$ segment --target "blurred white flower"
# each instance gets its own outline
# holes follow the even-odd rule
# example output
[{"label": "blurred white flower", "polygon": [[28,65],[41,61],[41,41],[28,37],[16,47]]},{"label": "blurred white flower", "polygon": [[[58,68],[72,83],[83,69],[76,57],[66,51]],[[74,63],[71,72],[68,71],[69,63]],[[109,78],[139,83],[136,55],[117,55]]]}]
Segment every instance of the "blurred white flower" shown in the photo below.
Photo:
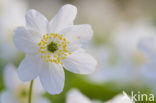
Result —
[{"label": "blurred white flower", "polygon": [[156,35],[152,35],[154,36],[146,37],[142,38],[140,41],[138,46],[141,51],[143,52],[147,59],[147,60],[143,67],[142,74],[147,78],[145,79],[148,85],[151,86],[152,89],[154,89],[153,93],[154,91],[155,93],[156,87],[156,83],[152,81],[155,81],[156,79],[156,74],[155,76],[156,72],[156,67],[155,69],[156,65],[156,45],[155,47],[156,43]]},{"label": "blurred white flower", "polygon": [[79,90],[75,89],[71,89],[67,94],[66,103],[103,103],[99,101],[92,101],[87,97],[81,93],[80,92]]},{"label": "blurred white flower", "polygon": [[139,81],[140,83],[144,82],[144,77],[142,74],[142,66],[143,68],[145,61],[146,63],[146,58],[143,54],[143,53],[139,51],[138,46],[139,40],[143,37],[152,35],[156,34],[156,31],[153,25],[150,24],[150,22],[147,22],[143,20],[144,21],[140,21],[130,24],[124,23],[118,26],[116,30],[114,30],[114,36],[111,41],[112,41],[113,46],[108,48],[104,47],[96,48],[99,60],[99,69],[96,73],[92,75],[94,77],[90,77],[95,81],[106,82],[110,81],[114,81],[133,82]]},{"label": "blurred white flower", "polygon": [[81,93],[80,92],[79,90],[75,89],[71,89],[67,94],[66,103],[134,103],[132,99],[131,101],[131,99],[124,91],[123,94],[120,94],[116,96],[112,99],[108,101],[104,102],[96,100],[91,100],[87,97]]},{"label": "blurred white flower", "polygon": [[128,82],[126,81],[130,82],[131,80],[131,76],[133,75],[130,70],[129,73],[127,69],[128,69],[127,65],[123,64],[125,63],[120,62],[120,60],[118,56],[117,57],[117,53],[115,53],[112,49],[104,47],[99,47],[97,48],[92,48],[92,50],[96,50],[93,52],[96,52],[97,56],[98,64],[98,68],[96,72],[90,75],[89,74],[89,79],[94,82],[98,83],[109,82]]},{"label": "blurred white flower", "polygon": [[22,0],[0,0],[0,6],[1,4],[0,9],[0,57],[6,60],[12,59],[13,58],[18,54],[19,54],[18,50],[16,48],[13,43],[12,36],[13,38],[13,30],[19,25],[24,25],[24,15],[26,11],[27,6],[25,2]]},{"label": "blurred white flower", "polygon": [[120,94],[114,97],[113,99],[106,102],[104,103],[134,103],[133,100],[131,100],[129,96],[124,92],[122,93],[124,94]]},{"label": "blurred white flower", "polygon": [[74,6],[68,4],[63,6],[55,17],[48,24],[48,20],[40,13],[34,10],[31,10],[27,12],[26,17],[26,27],[19,27],[15,30],[14,41],[15,44],[18,49],[26,53],[26,57],[25,58],[20,65],[18,69],[18,73],[21,80],[25,81],[29,81],[35,79],[38,75],[40,79],[42,84],[42,85],[48,92],[52,94],[56,94],[60,93],[63,89],[64,85],[64,79],[65,79],[63,67],[68,70],[75,73],[86,74],[90,73],[94,71],[96,67],[96,60],[83,49],[81,47],[82,43],[87,41],[90,40],[93,34],[92,28],[88,24],[78,25],[73,25],[73,22],[76,16],[77,12],[77,8]]},{"label": "blurred white flower", "polygon": [[[17,74],[16,69],[13,65],[9,64],[8,64],[4,70],[4,81],[6,86],[6,90],[3,92],[2,93],[0,98],[0,102],[3,103],[28,103],[29,86],[30,83],[24,83],[19,79]],[[41,84],[38,83],[40,83],[37,79],[34,83],[34,89],[32,93],[33,99],[32,98],[32,103],[51,103],[46,99],[41,97],[41,96],[44,92],[42,87],[41,89]]]},{"label": "blurred white flower", "polygon": [[125,23],[120,25],[117,29],[117,30],[114,31],[114,38],[111,40],[113,41],[115,46],[117,47],[117,51],[119,52],[119,55],[123,61],[121,62],[126,61],[123,63],[128,63],[129,65],[133,65],[134,67],[132,68],[140,68],[144,63],[144,59],[145,59],[143,55],[139,50],[137,44],[138,46],[139,41],[142,37],[152,35],[156,33],[156,31],[152,25],[149,21],[142,20],[138,20],[137,22],[131,24],[127,24]]},{"label": "blurred white flower", "polygon": [[147,76],[151,78],[156,78],[156,74],[155,76],[156,71],[155,66],[156,68],[156,45],[155,47],[156,43],[156,36],[152,36],[154,37],[144,37],[144,38],[140,40],[139,45],[140,50],[145,54],[148,60],[147,61],[144,67],[143,68],[143,73]]}]

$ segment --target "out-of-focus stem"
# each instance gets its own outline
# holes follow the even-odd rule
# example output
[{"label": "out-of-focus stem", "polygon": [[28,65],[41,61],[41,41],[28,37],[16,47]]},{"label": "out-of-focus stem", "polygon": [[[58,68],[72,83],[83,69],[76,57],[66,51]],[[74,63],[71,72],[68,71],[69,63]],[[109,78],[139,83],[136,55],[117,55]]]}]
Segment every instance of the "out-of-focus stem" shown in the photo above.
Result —
[{"label": "out-of-focus stem", "polygon": [[29,91],[28,103],[31,103],[32,101],[32,95],[33,83],[33,79],[30,84]]}]

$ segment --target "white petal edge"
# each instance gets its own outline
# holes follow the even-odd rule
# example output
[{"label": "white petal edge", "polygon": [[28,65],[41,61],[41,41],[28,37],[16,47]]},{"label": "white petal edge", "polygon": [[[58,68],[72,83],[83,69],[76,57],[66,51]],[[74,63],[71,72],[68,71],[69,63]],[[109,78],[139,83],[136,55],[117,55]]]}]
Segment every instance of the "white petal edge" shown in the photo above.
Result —
[{"label": "white petal edge", "polygon": [[39,32],[43,34],[46,34],[47,33],[48,21],[46,17],[44,15],[37,11],[33,9],[31,10],[30,10],[26,13],[25,17],[26,21],[26,26],[28,29],[37,30],[35,31]]},{"label": "white petal edge", "polygon": [[62,92],[63,88],[64,88],[64,84],[65,76],[63,68],[60,64],[52,63],[44,63],[43,69],[39,77],[40,77],[40,80],[42,85],[45,90],[51,94],[60,94],[58,93]]},{"label": "white petal edge", "polygon": [[72,52],[72,54],[68,56],[67,57],[64,61],[63,59],[63,64],[65,68],[66,69],[74,73],[84,74],[88,74],[93,73],[96,69],[97,62],[92,56],[87,53],[82,49],[79,49],[79,50]]},{"label": "white petal edge", "polygon": [[81,43],[87,43],[90,39],[91,41],[92,35],[93,37],[93,32],[92,27],[88,24],[84,24],[80,25],[74,25],[66,28],[60,31],[59,34],[64,34],[66,39],[70,42],[70,45],[66,48],[70,51],[77,49],[75,48],[79,48],[81,47]]},{"label": "white petal edge", "polygon": [[13,91],[17,86],[17,84],[18,86],[21,82],[18,77],[16,67],[12,64],[7,64],[4,70],[4,77],[5,85],[9,91],[10,90]]},{"label": "white petal edge", "polygon": [[116,96],[112,99],[104,103],[134,103],[136,103],[132,101],[134,100],[131,100],[131,99],[124,91],[123,94],[120,94]]},{"label": "white petal edge", "polygon": [[156,74],[155,76],[156,72],[156,67],[155,69],[156,65],[156,59],[150,59],[145,65],[142,69],[142,73],[146,78],[155,79],[156,79]]},{"label": "white petal edge", "polygon": [[39,76],[39,75],[41,71],[41,69],[45,69],[40,67],[42,67],[41,58],[40,60],[40,55],[34,54],[27,54],[25,58],[21,63],[18,68],[18,72],[19,78],[23,81],[30,81],[34,79],[38,76]]},{"label": "white petal edge", "polygon": [[8,91],[6,91],[2,92],[2,94],[0,96],[0,103],[17,103],[17,102],[13,96],[13,94],[12,93]]},{"label": "white petal edge", "polygon": [[156,37],[145,37],[147,38],[142,38],[140,41],[138,46],[140,50],[146,54],[148,56],[153,58],[153,56],[156,56],[156,45],[155,47],[156,43]]},{"label": "white petal edge", "polygon": [[74,25],[66,28],[59,32],[61,33],[58,34],[64,34],[67,39],[71,41],[77,41],[86,42],[90,40],[91,40],[92,36],[93,36],[93,32],[92,27],[88,24],[83,24],[79,25]]},{"label": "white petal edge", "polygon": [[91,100],[90,100],[85,96],[82,94],[76,89],[73,89],[69,91],[67,95],[66,103],[92,103]]},{"label": "white petal edge", "polygon": [[16,47],[20,50],[24,52],[29,53],[37,52],[39,48],[38,45],[37,45],[40,40],[40,36],[37,32],[31,31],[26,30],[24,27],[18,27],[14,32],[14,34],[13,39]]},{"label": "white petal edge", "polygon": [[57,14],[50,22],[48,28],[48,32],[51,33],[57,33],[64,28],[68,26],[73,25],[73,22],[76,16],[77,12],[77,8],[75,6],[68,4],[65,5],[61,8]]},{"label": "white petal edge", "polygon": [[44,98],[43,98],[39,97],[41,98],[36,98],[36,101],[33,103],[51,103],[48,99]]},{"label": "white petal edge", "polygon": [[45,93],[45,91],[41,84],[39,77],[37,77],[34,81],[34,86],[33,84],[34,88],[33,87],[34,92],[33,90],[34,94],[41,96],[40,95]]}]

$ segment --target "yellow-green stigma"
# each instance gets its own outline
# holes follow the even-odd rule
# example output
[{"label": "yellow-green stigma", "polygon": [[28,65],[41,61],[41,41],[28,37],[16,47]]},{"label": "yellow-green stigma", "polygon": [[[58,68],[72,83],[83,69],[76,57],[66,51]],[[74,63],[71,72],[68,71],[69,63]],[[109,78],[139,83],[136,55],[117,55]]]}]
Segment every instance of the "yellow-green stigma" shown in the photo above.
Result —
[{"label": "yellow-green stigma", "polygon": [[53,53],[58,50],[58,48],[57,43],[54,43],[53,41],[51,42],[47,45],[47,49],[48,51]]},{"label": "yellow-green stigma", "polygon": [[21,85],[18,85],[14,92],[15,94],[14,95],[18,102],[19,103],[27,103],[28,102],[28,98],[27,100],[29,94],[28,90],[29,90],[28,86],[23,84],[19,84]]},{"label": "yellow-green stigma", "polygon": [[20,94],[21,94],[22,97],[27,97],[28,95],[27,91],[23,90],[22,90]]}]

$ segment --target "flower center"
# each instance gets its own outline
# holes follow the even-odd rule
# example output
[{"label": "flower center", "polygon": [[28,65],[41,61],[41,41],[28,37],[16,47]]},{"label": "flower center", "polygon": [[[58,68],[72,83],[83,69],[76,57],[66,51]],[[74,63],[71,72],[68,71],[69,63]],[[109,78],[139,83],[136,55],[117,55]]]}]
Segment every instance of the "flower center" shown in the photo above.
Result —
[{"label": "flower center", "polygon": [[47,62],[52,62],[50,63],[55,62],[57,65],[58,63],[63,64],[62,61],[63,60],[67,58],[65,57],[69,55],[72,53],[68,51],[67,48],[70,43],[70,42],[67,41],[63,34],[58,34],[52,33],[50,34],[43,35],[43,36],[39,43],[38,42],[39,50],[40,54],[41,52],[41,59],[42,59]]},{"label": "flower center", "polygon": [[26,97],[27,96],[27,92],[24,90],[22,91],[20,92],[22,93],[20,93],[22,97]]},{"label": "flower center", "polygon": [[15,97],[18,101],[20,103],[27,103],[28,101],[27,102],[28,94],[29,94],[28,91],[29,89],[27,85],[26,85],[20,84],[22,85],[18,85],[14,92],[15,93]]},{"label": "flower center", "polygon": [[53,53],[58,50],[58,48],[57,43],[54,43],[53,41],[47,45],[47,50]]}]

